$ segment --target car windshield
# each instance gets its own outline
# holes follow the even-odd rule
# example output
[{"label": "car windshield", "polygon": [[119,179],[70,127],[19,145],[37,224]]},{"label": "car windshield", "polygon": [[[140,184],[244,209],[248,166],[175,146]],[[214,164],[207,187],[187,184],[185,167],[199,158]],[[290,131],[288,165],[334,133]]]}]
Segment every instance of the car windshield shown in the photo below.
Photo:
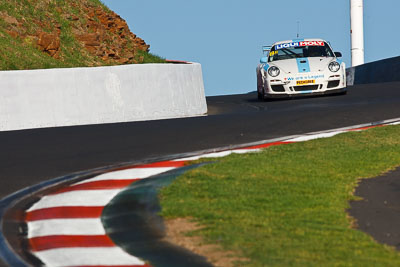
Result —
[{"label": "car windshield", "polygon": [[315,57],[334,57],[334,54],[328,44],[325,42],[310,41],[312,42],[296,42],[284,44],[281,44],[273,46],[269,54],[269,62],[296,58]]}]

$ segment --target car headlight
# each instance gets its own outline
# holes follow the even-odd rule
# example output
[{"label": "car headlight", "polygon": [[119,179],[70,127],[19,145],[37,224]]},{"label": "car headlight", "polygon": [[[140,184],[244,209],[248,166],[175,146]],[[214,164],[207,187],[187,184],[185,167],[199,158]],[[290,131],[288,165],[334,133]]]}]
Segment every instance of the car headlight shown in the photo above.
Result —
[{"label": "car headlight", "polygon": [[280,72],[279,68],[275,66],[271,66],[268,70],[268,74],[273,77],[277,77],[280,73]]},{"label": "car headlight", "polygon": [[340,64],[338,62],[334,61],[330,63],[328,67],[331,72],[336,72],[340,70]]}]

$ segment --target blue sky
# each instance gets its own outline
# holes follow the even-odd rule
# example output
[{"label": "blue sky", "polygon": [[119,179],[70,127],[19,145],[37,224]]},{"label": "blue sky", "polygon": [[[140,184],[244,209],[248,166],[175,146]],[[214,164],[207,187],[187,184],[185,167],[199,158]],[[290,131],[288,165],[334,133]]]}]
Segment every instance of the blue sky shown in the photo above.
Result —
[{"label": "blue sky", "polygon": [[[348,67],[351,63],[350,50],[350,0],[294,0],[280,1],[258,0],[200,0],[102,0],[106,5],[124,18],[132,31],[151,45],[151,52],[165,58],[198,62],[202,64],[206,96],[245,93],[256,90],[256,77],[255,70],[262,54],[261,45],[269,45],[276,41],[292,39],[296,37],[297,29],[297,21],[300,21],[300,38],[321,38],[330,41],[335,51],[341,51]],[[364,0],[365,44],[366,62],[400,55],[399,13],[400,7],[400,0]]]}]

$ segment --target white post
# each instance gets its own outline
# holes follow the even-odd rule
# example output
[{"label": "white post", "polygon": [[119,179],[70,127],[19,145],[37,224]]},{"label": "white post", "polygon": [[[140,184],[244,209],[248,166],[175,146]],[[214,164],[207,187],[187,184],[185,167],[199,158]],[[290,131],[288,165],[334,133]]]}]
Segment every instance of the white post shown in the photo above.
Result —
[{"label": "white post", "polygon": [[364,25],[363,18],[363,0],[351,0],[351,42],[352,46],[351,50],[352,54],[352,67],[364,64],[364,30],[363,23]]}]

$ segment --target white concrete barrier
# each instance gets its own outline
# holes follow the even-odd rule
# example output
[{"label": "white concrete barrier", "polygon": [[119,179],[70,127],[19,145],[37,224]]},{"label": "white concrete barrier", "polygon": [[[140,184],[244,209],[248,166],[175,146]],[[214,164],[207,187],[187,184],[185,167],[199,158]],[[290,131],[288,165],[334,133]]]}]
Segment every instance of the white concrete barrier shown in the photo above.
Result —
[{"label": "white concrete barrier", "polygon": [[34,128],[66,126],[111,123],[163,119],[204,115],[207,111],[201,65],[197,63],[191,64],[151,64],[85,68],[75,68],[21,71],[0,71],[0,131],[15,130]]}]

